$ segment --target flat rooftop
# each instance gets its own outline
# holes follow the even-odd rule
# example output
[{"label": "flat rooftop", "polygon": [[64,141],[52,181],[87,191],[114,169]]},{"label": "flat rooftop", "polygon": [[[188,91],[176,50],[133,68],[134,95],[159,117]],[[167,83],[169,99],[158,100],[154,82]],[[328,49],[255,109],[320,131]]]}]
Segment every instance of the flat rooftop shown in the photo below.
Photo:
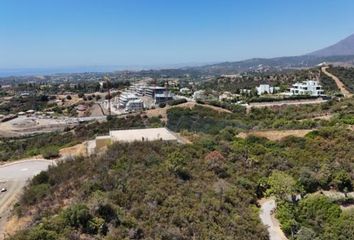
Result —
[{"label": "flat rooftop", "polygon": [[178,138],[169,131],[168,129],[164,128],[148,128],[146,129],[138,129],[122,130],[110,131],[110,135],[112,139],[112,141],[129,142],[140,141],[154,141],[158,140],[169,141],[178,141]]}]

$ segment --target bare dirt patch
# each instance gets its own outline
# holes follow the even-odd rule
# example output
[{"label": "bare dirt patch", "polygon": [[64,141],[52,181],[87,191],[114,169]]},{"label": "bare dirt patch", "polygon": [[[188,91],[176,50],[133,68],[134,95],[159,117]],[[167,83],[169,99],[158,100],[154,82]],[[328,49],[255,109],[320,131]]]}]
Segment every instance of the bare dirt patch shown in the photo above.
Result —
[{"label": "bare dirt patch", "polygon": [[60,150],[59,152],[62,157],[69,157],[78,156],[83,155],[81,156],[86,156],[87,152],[85,143],[79,143],[81,144],[74,145],[74,146],[61,149]]},{"label": "bare dirt patch", "polygon": [[296,130],[268,130],[256,131],[242,132],[238,134],[238,137],[243,138],[253,135],[253,136],[264,137],[270,140],[275,141],[279,140],[285,137],[292,136],[299,137],[303,137],[310,132],[314,130],[315,129],[300,129]]}]

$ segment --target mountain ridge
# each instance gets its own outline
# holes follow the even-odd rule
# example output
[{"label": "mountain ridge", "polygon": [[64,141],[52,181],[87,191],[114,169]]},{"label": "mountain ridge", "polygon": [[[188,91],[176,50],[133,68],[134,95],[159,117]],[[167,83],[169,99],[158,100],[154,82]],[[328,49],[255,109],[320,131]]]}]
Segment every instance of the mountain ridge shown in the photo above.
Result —
[{"label": "mountain ridge", "polygon": [[348,37],[330,46],[313,52],[308,54],[308,55],[315,56],[319,56],[323,57],[330,56],[337,56],[354,55],[354,34],[353,34]]}]

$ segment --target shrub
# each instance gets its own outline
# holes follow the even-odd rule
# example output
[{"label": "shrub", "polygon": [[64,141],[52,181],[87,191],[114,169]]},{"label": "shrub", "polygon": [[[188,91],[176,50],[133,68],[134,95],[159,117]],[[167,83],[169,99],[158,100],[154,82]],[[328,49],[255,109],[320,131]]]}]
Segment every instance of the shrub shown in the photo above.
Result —
[{"label": "shrub", "polygon": [[182,104],[187,102],[188,101],[184,98],[180,99],[178,99],[169,101],[168,104],[168,105],[172,106]]},{"label": "shrub", "polygon": [[47,159],[51,159],[56,158],[60,156],[59,151],[56,147],[50,147],[48,148],[44,150],[43,150],[42,154],[43,158]]},{"label": "shrub", "polygon": [[43,171],[41,172],[37,175],[34,178],[33,176],[32,183],[34,185],[45,184],[49,182],[49,176],[47,171]]},{"label": "shrub", "polygon": [[49,184],[41,184],[32,186],[25,190],[26,194],[22,196],[22,202],[27,205],[32,205],[39,201],[39,200],[44,198],[49,192]]},{"label": "shrub", "polygon": [[165,108],[166,107],[166,103],[160,103],[158,106],[161,108]]},{"label": "shrub", "polygon": [[83,204],[77,204],[65,210],[62,214],[62,216],[66,225],[77,228],[81,227],[84,229],[88,230],[89,224],[89,223],[93,218],[93,216],[91,215],[87,206]]}]

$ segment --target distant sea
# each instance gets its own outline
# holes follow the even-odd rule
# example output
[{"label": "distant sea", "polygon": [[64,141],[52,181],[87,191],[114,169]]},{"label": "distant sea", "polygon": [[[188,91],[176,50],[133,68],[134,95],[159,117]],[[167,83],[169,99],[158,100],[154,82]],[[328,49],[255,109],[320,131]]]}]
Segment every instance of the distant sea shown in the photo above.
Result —
[{"label": "distant sea", "polygon": [[65,73],[73,73],[94,72],[110,72],[114,71],[123,70],[124,68],[117,66],[89,66],[85,67],[74,67],[52,68],[24,68],[4,69],[0,69],[0,77],[19,76],[45,75],[49,75]]},{"label": "distant sea", "polygon": [[193,63],[168,64],[156,65],[118,65],[96,66],[89,66],[67,67],[45,68],[0,68],[0,77],[19,76],[23,76],[50,75],[66,73],[75,73],[96,72],[106,72],[121,71],[126,70],[135,71],[153,69],[155,70],[171,68],[171,69],[175,68],[190,67],[201,66],[215,63],[217,62]]}]

